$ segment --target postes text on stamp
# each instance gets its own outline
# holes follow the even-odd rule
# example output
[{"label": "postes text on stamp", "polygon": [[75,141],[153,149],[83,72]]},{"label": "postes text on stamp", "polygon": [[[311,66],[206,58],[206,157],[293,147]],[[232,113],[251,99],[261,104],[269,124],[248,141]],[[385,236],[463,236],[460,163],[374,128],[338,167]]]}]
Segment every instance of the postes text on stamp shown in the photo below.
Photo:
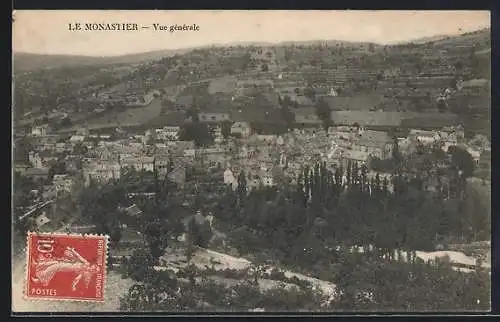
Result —
[{"label": "postes text on stamp", "polygon": [[106,277],[107,236],[97,235],[88,235],[37,233],[29,232],[27,240],[27,271],[25,293],[26,299],[51,300],[89,301],[104,302],[104,285]]}]

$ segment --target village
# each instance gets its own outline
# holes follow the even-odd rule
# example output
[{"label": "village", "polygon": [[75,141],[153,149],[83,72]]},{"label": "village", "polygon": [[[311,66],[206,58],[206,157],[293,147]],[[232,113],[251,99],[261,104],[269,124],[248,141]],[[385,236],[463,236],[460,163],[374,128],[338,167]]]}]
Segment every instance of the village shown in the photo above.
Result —
[{"label": "village", "polygon": [[[489,171],[491,167],[491,147],[488,140],[479,136],[466,140],[463,127],[459,125],[425,130],[407,128],[407,136],[392,136],[387,132],[379,130],[369,130],[365,127],[376,127],[375,119],[351,119],[338,112],[332,112],[339,122],[325,131],[318,121],[312,126],[291,129],[284,134],[256,134],[249,122],[241,121],[231,123],[228,133],[223,133],[222,123],[226,124],[230,118],[216,115],[216,122],[206,113],[199,113],[200,123],[205,119],[211,120],[209,130],[213,137],[213,144],[198,148],[194,141],[183,141],[179,139],[181,132],[181,126],[168,126],[146,130],[143,134],[131,135],[118,130],[112,134],[93,134],[83,127],[70,137],[51,132],[48,126],[34,126],[30,134],[32,147],[28,154],[28,162],[16,165],[16,172],[39,183],[39,189],[32,190],[34,207],[26,208],[31,216],[38,214],[36,221],[39,230],[51,221],[48,212],[32,211],[38,207],[43,208],[69,196],[75,196],[80,190],[93,184],[102,185],[114,180],[118,180],[130,170],[140,173],[157,173],[161,178],[166,177],[188,195],[184,188],[199,184],[197,177],[189,174],[195,171],[211,170],[218,178],[212,185],[230,186],[235,192],[238,187],[238,179],[241,173],[245,174],[248,192],[265,187],[279,187],[285,185],[296,185],[300,174],[306,166],[312,167],[318,163],[325,163],[329,170],[346,169],[349,163],[367,167],[369,180],[377,175],[388,180],[389,190],[393,192],[392,183],[393,172],[389,169],[382,171],[376,167],[377,163],[392,159],[395,148],[404,156],[412,155],[419,147],[436,147],[447,153],[450,147],[459,147],[470,154],[478,170]],[[425,184],[427,191],[434,192],[438,189],[435,179],[430,176]],[[347,186],[345,171],[341,177],[342,185]],[[401,124],[393,123],[393,130],[400,129]],[[128,209],[134,208],[133,204],[122,206]],[[390,128],[391,124],[379,124],[383,127]],[[146,191],[142,194],[153,194],[155,191]]]}]

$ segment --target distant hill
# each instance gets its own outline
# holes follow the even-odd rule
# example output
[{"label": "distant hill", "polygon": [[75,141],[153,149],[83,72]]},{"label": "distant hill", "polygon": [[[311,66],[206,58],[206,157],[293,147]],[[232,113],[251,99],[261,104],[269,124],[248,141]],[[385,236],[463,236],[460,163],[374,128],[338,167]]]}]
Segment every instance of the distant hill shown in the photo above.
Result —
[{"label": "distant hill", "polygon": [[449,45],[458,46],[465,45],[467,46],[474,43],[478,45],[479,47],[483,47],[486,43],[490,41],[491,37],[491,32],[490,28],[486,28],[478,31],[466,33],[459,35],[455,36],[451,36],[435,41],[434,44],[436,46],[444,46]]},{"label": "distant hill", "polygon": [[429,42],[433,42],[446,39],[450,37],[449,35],[435,35],[437,36],[425,37],[416,39],[408,41],[399,42],[398,44],[402,44],[409,43],[409,42],[415,44],[424,44]]},{"label": "distant hill", "polygon": [[177,54],[181,55],[188,52],[193,49],[186,48],[188,49],[166,50],[154,51],[142,53],[107,57],[102,57],[70,55],[49,55],[26,53],[14,53],[13,58],[13,67],[14,71],[28,71],[46,68],[53,68],[97,65],[124,64],[129,64],[140,63],[148,61],[155,60]]},{"label": "distant hill", "polygon": [[402,42],[396,43],[399,44],[411,43],[416,44],[423,44],[431,42],[435,45],[442,45],[453,44],[460,45],[463,43],[478,42],[482,42],[490,38],[491,32],[490,28],[485,28],[480,30],[465,33],[457,35],[439,35],[427,37],[420,38]]},{"label": "distant hill", "polygon": [[[179,54],[179,56],[195,49],[196,48],[185,48],[183,49],[153,51],[142,53],[107,57],[103,57],[64,55],[48,55],[25,53],[14,53],[13,58],[13,63],[14,71],[27,71],[45,68],[55,68],[73,66],[104,65],[117,64],[130,64],[141,63]],[[453,46],[468,45],[472,43],[480,43],[479,50],[487,50],[484,45],[490,38],[490,28],[477,31],[465,33],[461,35],[451,36],[441,35],[411,40],[405,43],[423,44],[429,42],[433,42],[434,46]],[[197,48],[202,48],[232,46],[242,46],[279,47],[295,45],[305,45],[324,44],[330,46],[335,46],[341,44],[347,47],[364,49],[368,48],[369,42],[354,42],[334,40],[313,40],[309,41],[290,41],[274,43],[252,42],[240,42],[228,44],[214,44],[210,46],[201,46]],[[373,44],[376,49],[385,45],[383,44]],[[402,45],[404,42],[392,45]]]}]

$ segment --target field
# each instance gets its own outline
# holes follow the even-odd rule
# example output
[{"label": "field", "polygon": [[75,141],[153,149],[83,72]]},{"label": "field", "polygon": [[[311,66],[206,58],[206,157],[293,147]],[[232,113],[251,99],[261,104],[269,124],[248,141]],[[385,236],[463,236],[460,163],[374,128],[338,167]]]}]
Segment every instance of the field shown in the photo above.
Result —
[{"label": "field", "polygon": [[216,79],[211,80],[209,84],[208,91],[209,94],[222,93],[232,93],[234,90],[236,86],[237,80],[237,78],[233,76],[226,76],[228,77],[223,77]]},{"label": "field", "polygon": [[[95,116],[87,120],[87,125],[89,129],[95,129],[116,127],[120,125],[124,127],[131,126],[135,126],[147,123],[155,119],[160,115],[162,108],[160,99],[154,99],[150,105],[144,107],[128,108],[123,111],[109,111],[97,116]],[[73,127],[63,130],[66,131],[74,131],[82,125],[74,125]]]}]

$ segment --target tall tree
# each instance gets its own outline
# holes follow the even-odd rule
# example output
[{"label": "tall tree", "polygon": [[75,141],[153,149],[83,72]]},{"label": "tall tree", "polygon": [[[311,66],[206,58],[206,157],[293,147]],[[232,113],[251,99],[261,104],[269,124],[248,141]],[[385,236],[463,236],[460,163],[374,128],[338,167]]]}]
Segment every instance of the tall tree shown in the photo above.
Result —
[{"label": "tall tree", "polygon": [[466,150],[457,146],[451,146],[448,151],[451,155],[452,160],[451,161],[451,167],[461,172],[463,177],[467,178],[472,176],[475,169],[475,162],[472,157],[470,153]]},{"label": "tall tree", "polygon": [[238,184],[237,193],[238,191],[238,197],[241,203],[246,197],[247,191],[247,185],[246,176],[244,170],[241,170],[241,171],[238,176],[237,180]]}]

